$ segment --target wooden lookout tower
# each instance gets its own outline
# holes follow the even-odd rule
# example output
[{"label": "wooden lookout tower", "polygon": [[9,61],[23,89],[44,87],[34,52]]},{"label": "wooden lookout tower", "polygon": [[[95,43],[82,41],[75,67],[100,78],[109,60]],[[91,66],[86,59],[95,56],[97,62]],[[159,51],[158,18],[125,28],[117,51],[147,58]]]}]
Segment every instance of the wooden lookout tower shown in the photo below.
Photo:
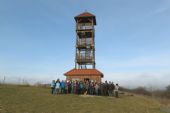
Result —
[{"label": "wooden lookout tower", "polygon": [[100,71],[97,70],[95,64],[96,66],[95,59],[95,30],[94,26],[96,25],[96,17],[92,14],[88,12],[85,12],[75,17],[76,25],[76,45],[75,62],[75,68],[71,70],[64,74],[65,75],[67,80],[79,80],[83,81],[86,80],[90,80],[98,82],[101,82],[101,77],[102,79],[103,75]]}]

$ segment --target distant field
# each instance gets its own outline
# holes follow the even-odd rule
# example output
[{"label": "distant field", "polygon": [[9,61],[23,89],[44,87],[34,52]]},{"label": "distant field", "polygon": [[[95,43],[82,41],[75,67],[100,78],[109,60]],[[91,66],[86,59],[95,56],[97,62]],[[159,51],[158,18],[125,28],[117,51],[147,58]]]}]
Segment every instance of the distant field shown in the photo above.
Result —
[{"label": "distant field", "polygon": [[34,87],[12,86],[2,86],[1,84],[0,89],[0,113],[166,113],[160,111],[160,107],[161,105],[157,102],[151,99],[148,99],[144,97],[140,96],[133,96],[121,95],[121,97],[117,99],[113,97],[93,97],[74,95],[51,95],[50,92],[50,88]]}]

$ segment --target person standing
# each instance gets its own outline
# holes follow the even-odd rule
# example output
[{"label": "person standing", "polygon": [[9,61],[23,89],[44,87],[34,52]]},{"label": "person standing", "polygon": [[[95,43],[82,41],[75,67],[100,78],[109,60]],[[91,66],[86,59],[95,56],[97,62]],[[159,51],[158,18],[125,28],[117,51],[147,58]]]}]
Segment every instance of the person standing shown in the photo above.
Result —
[{"label": "person standing", "polygon": [[84,88],[83,83],[81,80],[79,83],[79,94],[83,94],[83,86]]},{"label": "person standing", "polygon": [[68,94],[69,85],[69,81],[67,79],[65,82],[65,92],[63,93]]},{"label": "person standing", "polygon": [[99,95],[98,90],[99,92],[99,87],[98,83],[95,83],[95,87],[94,85],[95,91],[95,95],[99,96],[97,95]]},{"label": "person standing", "polygon": [[112,91],[112,96],[114,96],[114,94],[115,86],[113,82],[111,83]]},{"label": "person standing", "polygon": [[51,84],[51,94],[54,94],[55,86],[55,80],[53,80]]},{"label": "person standing", "polygon": [[119,94],[119,86],[120,85],[116,84],[115,89],[115,97],[118,98],[119,97],[118,92]]},{"label": "person standing", "polygon": [[74,94],[74,81],[71,81],[71,93]]},{"label": "person standing", "polygon": [[59,78],[56,82],[55,89],[55,94],[59,94],[60,92],[60,86],[61,88]]},{"label": "person standing", "polygon": [[108,82],[106,80],[103,87],[104,87],[104,96],[108,96]]},{"label": "person standing", "polygon": [[70,80],[68,83],[68,93],[71,94],[72,92],[72,82]]},{"label": "person standing", "polygon": [[84,94],[85,95],[89,94],[89,82],[87,81],[85,81],[85,87],[84,85],[85,89]]},{"label": "person standing", "polygon": [[104,83],[100,83],[99,88],[99,94],[102,96],[104,96]]},{"label": "person standing", "polygon": [[92,82],[90,82],[89,87],[89,94],[92,95],[94,94],[94,83]]},{"label": "person standing", "polygon": [[112,85],[110,81],[109,80],[108,89],[108,95],[110,96],[114,95],[112,94],[113,92]]},{"label": "person standing", "polygon": [[65,83],[62,79],[61,86],[61,94],[64,94],[65,92]]},{"label": "person standing", "polygon": [[75,82],[74,80],[73,87],[74,91],[73,89],[74,94],[77,94],[77,79]]}]

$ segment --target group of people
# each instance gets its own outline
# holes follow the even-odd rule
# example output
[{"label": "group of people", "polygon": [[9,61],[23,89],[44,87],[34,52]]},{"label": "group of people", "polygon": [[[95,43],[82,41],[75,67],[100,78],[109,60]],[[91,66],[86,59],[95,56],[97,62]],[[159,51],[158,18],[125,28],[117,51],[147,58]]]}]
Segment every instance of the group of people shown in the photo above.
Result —
[{"label": "group of people", "polygon": [[118,97],[118,94],[119,86],[117,83],[116,86],[113,82],[109,82],[105,81],[104,83],[99,83],[88,80],[89,81],[76,81],[78,80],[73,81],[65,80],[67,81],[62,80],[61,82],[58,78],[55,82],[55,80],[52,81],[51,86],[51,94],[82,94],[87,95],[85,94],[91,95],[95,95],[99,96],[97,95],[106,96],[113,96]]}]

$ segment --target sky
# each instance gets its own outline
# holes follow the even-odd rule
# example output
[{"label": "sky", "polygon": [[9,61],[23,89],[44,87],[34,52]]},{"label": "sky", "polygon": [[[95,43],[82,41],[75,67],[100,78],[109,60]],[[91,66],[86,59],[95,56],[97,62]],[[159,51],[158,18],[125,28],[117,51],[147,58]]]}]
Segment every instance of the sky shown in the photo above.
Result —
[{"label": "sky", "polygon": [[42,83],[49,83],[54,79],[60,78],[61,79],[65,79],[64,73],[74,68],[75,50],[75,40],[76,36],[75,29],[75,22],[74,17],[83,12],[88,11],[96,16],[97,26],[95,27],[96,55],[96,68],[101,71],[104,75],[103,81],[107,80],[128,87],[144,86],[145,87],[164,87],[170,84],[170,0],[0,0],[0,81],[2,82],[5,76],[6,82],[17,82],[21,83],[25,80],[31,83],[41,82]]}]

